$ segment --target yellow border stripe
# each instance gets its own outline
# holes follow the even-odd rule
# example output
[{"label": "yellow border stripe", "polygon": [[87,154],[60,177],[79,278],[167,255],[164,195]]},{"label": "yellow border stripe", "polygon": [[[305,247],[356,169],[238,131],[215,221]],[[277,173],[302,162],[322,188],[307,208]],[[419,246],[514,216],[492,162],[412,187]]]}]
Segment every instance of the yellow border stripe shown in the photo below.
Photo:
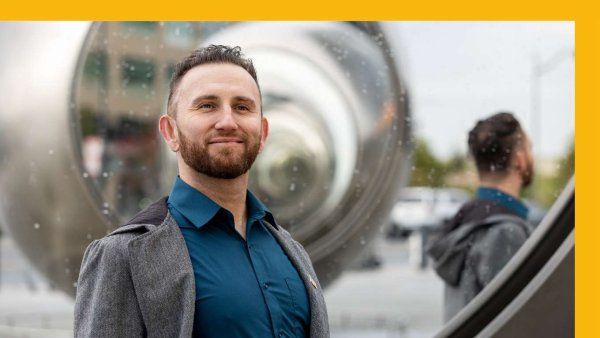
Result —
[{"label": "yellow border stripe", "polygon": [[600,337],[600,314],[598,310],[600,302],[600,269],[598,265],[599,260],[600,234],[598,215],[593,213],[598,203],[594,193],[600,191],[598,175],[600,174],[596,149],[600,146],[598,139],[598,100],[600,93],[598,86],[598,80],[600,76],[598,45],[600,37],[600,25],[597,19],[584,18],[576,21],[576,166],[576,286],[576,337]]},{"label": "yellow border stripe", "polygon": [[249,1],[235,0],[192,1],[188,0],[155,3],[151,1],[129,0],[105,0],[93,2],[67,0],[47,1],[26,1],[18,2],[14,0],[4,4],[0,16],[0,20],[193,20],[533,20],[571,20],[576,16],[577,8],[576,1],[560,6],[550,6],[552,1],[533,1],[511,0],[488,2],[478,0],[458,1],[406,1],[374,0],[364,2],[311,0],[296,1],[268,0]]}]

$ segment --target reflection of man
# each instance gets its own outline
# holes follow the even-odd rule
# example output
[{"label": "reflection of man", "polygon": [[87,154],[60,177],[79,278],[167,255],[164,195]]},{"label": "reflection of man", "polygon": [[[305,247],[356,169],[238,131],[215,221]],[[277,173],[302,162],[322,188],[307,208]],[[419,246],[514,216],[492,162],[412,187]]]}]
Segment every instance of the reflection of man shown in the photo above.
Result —
[{"label": "reflection of man", "polygon": [[528,209],[519,198],[521,190],[531,183],[533,175],[533,161],[530,141],[512,114],[506,113],[499,113],[478,122],[470,132],[468,141],[471,154],[475,160],[479,175],[480,185],[476,193],[476,198],[462,206],[453,219],[444,226],[437,240],[433,241],[429,249],[430,255],[434,258],[436,271],[445,282],[445,314],[446,320],[450,319],[484,288],[511,258],[527,238],[531,230],[526,221]]},{"label": "reflection of man", "polygon": [[268,209],[248,191],[248,170],[263,147],[268,134],[268,124],[261,111],[261,97],[254,68],[250,60],[243,58],[238,47],[211,46],[194,52],[177,66],[171,84],[167,115],[161,116],[159,123],[160,131],[167,144],[177,155],[179,172],[169,196],[158,201],[138,214],[129,223],[104,238],[92,242],[85,253],[78,282],[75,310],[75,336],[241,337],[329,337],[327,315],[322,292],[308,256],[301,245],[292,239],[287,231],[276,224]]}]

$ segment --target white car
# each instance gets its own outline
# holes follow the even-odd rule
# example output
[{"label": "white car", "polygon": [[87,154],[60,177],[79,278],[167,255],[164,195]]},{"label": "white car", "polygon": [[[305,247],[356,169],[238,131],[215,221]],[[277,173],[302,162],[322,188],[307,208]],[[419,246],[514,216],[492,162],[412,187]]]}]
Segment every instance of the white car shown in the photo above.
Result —
[{"label": "white car", "polygon": [[435,227],[450,218],[454,216],[461,206],[470,199],[470,195],[467,191],[456,188],[407,187],[401,191],[399,198],[392,210],[390,217],[391,223],[391,227],[388,233],[388,237],[405,237],[413,231],[426,227],[430,228]]}]

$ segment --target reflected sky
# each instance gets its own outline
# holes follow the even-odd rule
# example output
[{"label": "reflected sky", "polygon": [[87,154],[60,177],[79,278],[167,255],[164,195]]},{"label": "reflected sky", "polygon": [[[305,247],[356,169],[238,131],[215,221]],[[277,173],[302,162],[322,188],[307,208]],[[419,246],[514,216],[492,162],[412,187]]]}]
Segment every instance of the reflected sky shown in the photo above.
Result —
[{"label": "reflected sky", "polygon": [[574,58],[568,55],[555,64],[541,77],[541,116],[538,136],[534,135],[531,112],[532,108],[531,81],[534,54],[538,54],[542,63],[559,54],[570,53],[574,50],[574,22],[399,22],[392,24],[401,29],[394,32],[397,38],[394,42],[400,44],[412,98],[412,111],[415,118],[415,133],[425,138],[436,155],[448,157],[457,152],[466,153],[466,135],[476,120],[500,110],[513,111],[526,130],[532,134],[535,155],[544,158],[554,158],[565,153],[574,136]]}]

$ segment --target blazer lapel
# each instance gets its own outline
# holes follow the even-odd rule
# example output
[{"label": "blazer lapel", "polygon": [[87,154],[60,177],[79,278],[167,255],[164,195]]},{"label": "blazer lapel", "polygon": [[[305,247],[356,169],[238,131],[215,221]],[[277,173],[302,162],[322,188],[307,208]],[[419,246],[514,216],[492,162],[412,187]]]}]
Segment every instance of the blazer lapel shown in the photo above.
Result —
[{"label": "blazer lapel", "polygon": [[193,327],[195,300],[195,287],[194,274],[186,245],[182,235],[175,221],[168,213],[162,224],[154,230],[138,236],[129,243],[129,253],[133,284],[147,330],[150,337],[191,337]]}]

